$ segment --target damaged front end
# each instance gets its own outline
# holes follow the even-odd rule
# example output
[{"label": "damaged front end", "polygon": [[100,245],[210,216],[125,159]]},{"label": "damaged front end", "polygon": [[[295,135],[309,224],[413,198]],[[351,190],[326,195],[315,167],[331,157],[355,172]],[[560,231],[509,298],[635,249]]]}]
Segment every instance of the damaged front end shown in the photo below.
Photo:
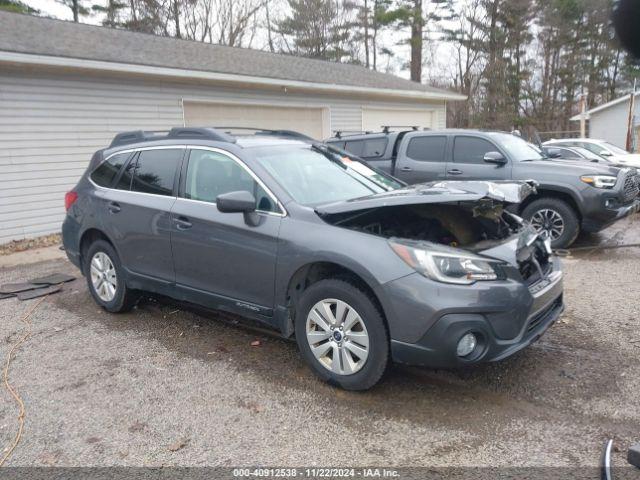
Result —
[{"label": "damaged front end", "polygon": [[387,283],[377,291],[388,317],[392,339],[391,350],[394,360],[401,363],[445,368],[480,362],[498,361],[511,355],[537,340],[564,310],[562,276],[559,260],[552,256],[549,242],[507,209],[535,192],[535,184],[523,182],[440,182],[415,186],[367,197],[317,207],[316,212],[329,224],[385,238],[394,253],[416,272]]},{"label": "damaged front end", "polygon": [[506,209],[510,206],[519,203],[536,190],[536,182],[507,182],[451,181],[417,185],[394,191],[317,207],[316,212],[327,222],[333,225],[387,238],[392,248],[402,259],[419,272],[433,279],[450,283],[472,283],[479,280],[490,280],[503,278],[502,264],[506,263],[520,271],[523,280],[527,282],[542,278],[548,273],[550,250],[549,243],[518,217]]}]

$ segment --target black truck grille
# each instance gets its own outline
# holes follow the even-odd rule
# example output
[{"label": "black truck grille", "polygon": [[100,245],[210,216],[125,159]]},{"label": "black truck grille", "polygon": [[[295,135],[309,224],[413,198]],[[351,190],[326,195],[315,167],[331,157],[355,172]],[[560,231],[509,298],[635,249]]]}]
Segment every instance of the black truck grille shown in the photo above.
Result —
[{"label": "black truck grille", "polygon": [[627,173],[625,178],[622,195],[622,201],[625,203],[635,200],[638,195],[640,191],[640,175],[635,172],[633,173]]}]

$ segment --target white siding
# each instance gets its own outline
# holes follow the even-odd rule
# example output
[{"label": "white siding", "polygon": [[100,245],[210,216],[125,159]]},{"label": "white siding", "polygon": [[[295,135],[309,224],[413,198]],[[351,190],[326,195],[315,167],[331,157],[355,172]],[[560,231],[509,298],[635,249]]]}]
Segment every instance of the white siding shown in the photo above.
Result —
[{"label": "white siding", "polygon": [[[328,107],[330,112],[330,130],[362,130],[362,108],[366,106],[401,107],[416,107],[416,101],[389,102],[304,94],[293,94],[277,91],[242,90],[195,83],[162,82],[157,79],[101,77],[84,74],[12,70],[0,65],[0,243],[59,231],[64,215],[63,194],[73,187],[84,170],[94,151],[107,145],[116,132],[139,129],[162,130],[183,124],[182,100],[239,101]],[[445,126],[445,103],[425,103],[425,109],[436,110],[437,128]]]},{"label": "white siding", "polygon": [[597,112],[591,115],[589,122],[589,136],[592,138],[606,140],[624,149],[626,144],[627,128],[629,106],[627,102],[623,102],[608,108]]}]

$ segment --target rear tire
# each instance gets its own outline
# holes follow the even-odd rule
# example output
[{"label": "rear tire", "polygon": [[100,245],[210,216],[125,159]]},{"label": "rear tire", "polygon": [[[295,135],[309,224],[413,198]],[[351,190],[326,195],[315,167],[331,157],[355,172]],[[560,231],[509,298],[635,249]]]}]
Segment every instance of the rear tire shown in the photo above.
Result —
[{"label": "rear tire", "polygon": [[97,240],[89,246],[83,260],[83,271],[86,278],[89,290],[96,303],[106,310],[113,313],[120,313],[128,311],[135,305],[137,298],[135,292],[126,286],[124,272],[118,255],[112,245],[103,240]]},{"label": "rear tire", "polygon": [[551,234],[551,247],[555,249],[569,247],[576,239],[580,231],[580,224],[578,216],[574,209],[566,202],[560,199],[554,198],[540,198],[530,203],[522,212],[522,217],[533,225],[538,231],[545,230]]},{"label": "rear tire", "polygon": [[296,309],[295,328],[296,339],[301,353],[317,375],[325,381],[348,390],[366,390],[375,385],[383,375],[387,367],[389,359],[389,339],[382,315],[374,299],[367,293],[350,281],[338,279],[328,279],[317,282],[304,291],[300,298]]}]

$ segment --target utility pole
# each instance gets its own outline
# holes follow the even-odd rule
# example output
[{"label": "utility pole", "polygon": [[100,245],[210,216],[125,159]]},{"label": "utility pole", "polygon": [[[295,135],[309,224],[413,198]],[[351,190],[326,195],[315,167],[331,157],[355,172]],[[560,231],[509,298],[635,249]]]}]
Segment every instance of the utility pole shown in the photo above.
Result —
[{"label": "utility pole", "polygon": [[583,92],[580,96],[580,138],[586,138],[586,96]]},{"label": "utility pole", "polygon": [[635,102],[636,84],[636,79],[634,79],[634,84],[632,92],[630,93],[629,106],[628,118],[627,127],[626,146],[626,150],[630,152],[633,147],[633,135]]}]

